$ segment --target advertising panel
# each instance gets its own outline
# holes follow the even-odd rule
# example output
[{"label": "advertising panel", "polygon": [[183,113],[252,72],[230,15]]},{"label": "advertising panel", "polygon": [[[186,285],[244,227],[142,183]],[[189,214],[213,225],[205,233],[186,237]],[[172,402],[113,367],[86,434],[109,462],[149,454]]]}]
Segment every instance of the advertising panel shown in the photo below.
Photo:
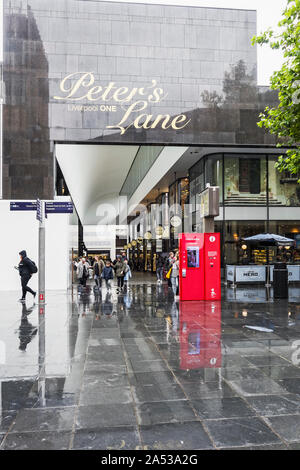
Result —
[{"label": "advertising panel", "polygon": [[236,282],[265,282],[266,280],[266,267],[264,266],[236,266]]}]

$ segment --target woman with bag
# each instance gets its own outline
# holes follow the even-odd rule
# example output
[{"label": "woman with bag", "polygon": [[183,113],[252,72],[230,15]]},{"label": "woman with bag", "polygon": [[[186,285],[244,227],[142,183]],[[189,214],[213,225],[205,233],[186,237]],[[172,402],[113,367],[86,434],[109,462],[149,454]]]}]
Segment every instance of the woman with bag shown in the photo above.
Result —
[{"label": "woman with bag", "polygon": [[128,287],[128,282],[129,280],[132,276],[131,270],[127,259],[124,260],[125,265],[125,269],[124,284],[124,290],[127,291]]},{"label": "woman with bag", "polygon": [[166,263],[165,267],[167,272],[166,278],[168,281],[168,287],[172,287],[170,276],[170,274],[169,274],[173,264],[174,254],[175,253],[171,252],[170,251],[169,256],[166,260]]},{"label": "woman with bag", "polygon": [[86,261],[85,258],[82,258],[80,262],[78,264],[76,273],[80,284],[82,287],[86,287],[86,283],[88,278],[89,278],[89,265]]},{"label": "woman with bag", "polygon": [[176,255],[173,259],[172,270],[170,276],[174,298],[178,299],[177,291],[179,283],[179,261]]},{"label": "woman with bag", "polygon": [[117,292],[119,293],[123,288],[124,284],[124,279],[126,266],[120,255],[119,256],[118,254],[116,263],[114,264],[114,268],[116,275],[118,284],[118,288]]}]

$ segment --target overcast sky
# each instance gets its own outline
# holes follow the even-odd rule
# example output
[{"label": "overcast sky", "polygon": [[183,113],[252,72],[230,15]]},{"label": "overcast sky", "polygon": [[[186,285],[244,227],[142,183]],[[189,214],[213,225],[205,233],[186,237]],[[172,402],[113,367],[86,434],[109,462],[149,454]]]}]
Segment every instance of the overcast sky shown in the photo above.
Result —
[{"label": "overcast sky", "polygon": [[[282,15],[282,13],[287,3],[287,0],[131,0],[131,3],[147,3],[171,5],[216,7],[223,8],[253,9],[257,10],[257,19],[258,23],[257,28],[259,33],[270,27],[275,28]],[[280,51],[271,51],[267,45],[263,47],[258,47],[258,85],[268,85],[270,76],[272,72],[280,68],[282,61],[282,57]],[[0,15],[0,38],[2,38],[2,19]],[[0,14],[1,16],[3,5],[3,0],[0,0]],[[129,0],[108,0],[111,1],[125,2]],[[2,60],[2,47],[0,47],[0,60]],[[30,5],[30,0],[27,1]]]}]

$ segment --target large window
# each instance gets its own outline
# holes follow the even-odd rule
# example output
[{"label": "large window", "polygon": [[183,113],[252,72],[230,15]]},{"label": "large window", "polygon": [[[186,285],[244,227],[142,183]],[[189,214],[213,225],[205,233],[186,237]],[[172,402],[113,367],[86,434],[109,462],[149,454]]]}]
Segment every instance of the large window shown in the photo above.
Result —
[{"label": "large window", "polygon": [[196,209],[196,205],[199,201],[199,194],[206,188],[207,182],[211,185],[220,187],[220,204],[223,204],[223,193],[224,195],[224,203],[228,206],[248,205],[261,206],[279,206],[300,206],[300,184],[297,182],[300,175],[292,175],[289,173],[279,173],[275,166],[278,158],[276,155],[254,154],[225,154],[223,155],[216,154],[204,157],[191,168],[189,172],[190,178],[190,202],[193,206],[193,213]]},{"label": "large window", "polygon": [[235,155],[225,154],[224,158],[225,164],[224,178],[225,192],[225,203],[228,205],[266,205],[266,180],[267,176],[266,171],[266,159],[265,155]]},{"label": "large window", "polygon": [[196,204],[199,204],[199,195],[206,187],[207,182],[212,186],[220,186],[220,205],[223,201],[223,179],[222,175],[223,171],[223,163],[222,155],[210,155],[202,159],[189,170],[190,188],[190,197],[189,201],[192,206],[193,213],[196,209]]},{"label": "large window", "polygon": [[211,186],[219,186],[220,190],[219,194],[220,200],[220,204],[224,203],[223,202],[223,160],[222,155],[212,155],[207,158],[205,164],[205,183],[210,183]]},{"label": "large window", "polygon": [[243,238],[265,232],[267,223],[264,221],[226,221],[225,225],[224,264],[255,264],[257,265],[266,264],[268,259],[271,264],[277,260],[287,262],[293,264],[299,264],[300,260],[300,222],[278,221],[270,221],[269,226],[270,233],[274,233],[291,238],[296,240],[295,247],[269,247],[267,250],[267,247],[250,246],[243,239]]},{"label": "large window", "polygon": [[269,178],[269,204],[272,205],[295,206],[300,206],[300,186],[297,182],[299,175],[291,175],[289,172],[281,173],[274,167],[277,161],[277,156],[268,156],[269,164],[268,162]]}]

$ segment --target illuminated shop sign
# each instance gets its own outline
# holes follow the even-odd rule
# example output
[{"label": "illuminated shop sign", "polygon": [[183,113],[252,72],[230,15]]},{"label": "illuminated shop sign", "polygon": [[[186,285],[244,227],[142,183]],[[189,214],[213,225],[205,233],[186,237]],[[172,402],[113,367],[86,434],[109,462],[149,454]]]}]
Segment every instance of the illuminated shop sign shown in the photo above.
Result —
[{"label": "illuminated shop sign", "polygon": [[[148,112],[151,105],[162,102],[169,95],[160,87],[159,87],[156,80],[152,80],[150,86],[129,88],[125,86],[119,88],[114,81],[104,85],[95,84],[95,75],[91,72],[77,72],[67,75],[59,84],[60,94],[53,96],[54,100],[68,102],[68,111],[117,112],[117,105],[122,111],[123,115],[116,124],[106,126],[107,129],[119,129],[121,136],[131,127],[150,130],[159,127],[164,130],[170,129],[177,130],[183,129],[190,121],[185,114],[181,114],[171,117],[171,114],[153,114]],[[75,104],[80,102],[85,104]]]}]

